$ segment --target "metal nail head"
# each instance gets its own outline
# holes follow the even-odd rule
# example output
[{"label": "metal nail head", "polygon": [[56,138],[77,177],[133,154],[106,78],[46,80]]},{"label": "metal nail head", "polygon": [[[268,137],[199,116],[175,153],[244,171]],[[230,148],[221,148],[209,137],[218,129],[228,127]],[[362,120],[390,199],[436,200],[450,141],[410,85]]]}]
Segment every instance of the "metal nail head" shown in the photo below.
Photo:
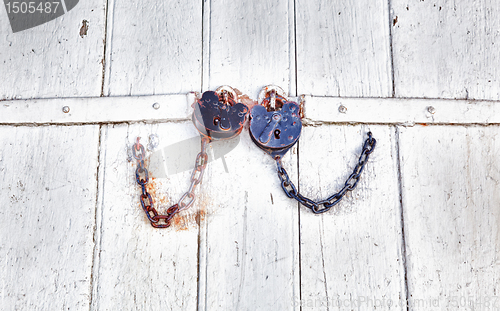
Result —
[{"label": "metal nail head", "polygon": [[429,106],[428,105],[427,110],[430,114],[435,114],[436,110],[433,106]]},{"label": "metal nail head", "polygon": [[64,106],[62,109],[63,112],[65,113],[69,113],[70,109],[69,106]]},{"label": "metal nail head", "polygon": [[347,112],[347,108],[343,105],[340,105],[338,109],[340,113],[345,113]]},{"label": "metal nail head", "polygon": [[160,108],[160,104],[158,103],[154,103],[153,106],[154,109],[158,110]]}]

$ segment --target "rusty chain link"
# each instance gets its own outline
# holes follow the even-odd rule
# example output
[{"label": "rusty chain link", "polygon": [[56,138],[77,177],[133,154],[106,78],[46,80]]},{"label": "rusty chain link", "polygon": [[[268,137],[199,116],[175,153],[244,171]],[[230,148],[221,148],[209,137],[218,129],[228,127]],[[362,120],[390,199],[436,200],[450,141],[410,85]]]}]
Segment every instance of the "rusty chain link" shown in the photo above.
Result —
[{"label": "rusty chain link", "polygon": [[[327,212],[335,205],[341,201],[345,194],[355,188],[360,179],[360,176],[368,160],[369,156],[373,151],[377,141],[372,137],[372,133],[368,131],[368,137],[364,143],[362,152],[358,160],[358,162],[353,171],[344,184],[343,189],[324,200],[316,202],[306,197],[299,193],[282,165],[280,156],[276,158],[278,176],[279,176],[281,182],[281,186],[285,193],[289,198],[293,198],[305,206],[309,208],[316,214]],[[319,208],[320,204],[324,206],[324,208]]]},{"label": "rusty chain link", "polygon": [[145,152],[144,146],[139,142],[141,137],[137,137],[136,143],[132,146],[132,152],[134,157],[137,161],[136,178],[137,183],[141,186],[142,192],[140,199],[141,205],[152,226],[156,228],[166,228],[170,226],[170,220],[179,212],[189,207],[194,203],[195,199],[194,191],[197,185],[201,183],[208,160],[208,156],[206,152],[207,145],[211,140],[207,137],[202,137],[201,144],[201,151],[197,156],[194,169],[191,175],[191,183],[188,190],[176,204],[167,209],[166,215],[159,215],[154,206],[154,202],[150,194],[146,189],[146,185],[149,180],[149,173],[144,164]]}]

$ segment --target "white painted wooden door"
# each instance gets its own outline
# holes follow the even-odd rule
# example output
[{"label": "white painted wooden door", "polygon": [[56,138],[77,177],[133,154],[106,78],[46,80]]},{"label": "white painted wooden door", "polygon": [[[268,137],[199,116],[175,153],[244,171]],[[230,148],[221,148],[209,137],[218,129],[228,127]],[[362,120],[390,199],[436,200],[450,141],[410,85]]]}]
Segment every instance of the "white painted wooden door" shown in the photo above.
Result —
[{"label": "white painted wooden door", "polygon": [[[12,34],[5,10],[0,9],[0,168],[1,187],[0,230],[0,310],[500,310],[500,199],[499,194],[500,166],[500,101],[498,6],[494,1],[302,0],[264,1],[167,1],[152,3],[124,0],[84,0],[60,18],[31,29]],[[139,135],[145,143],[151,133],[160,138],[149,164],[152,179],[150,187],[156,202],[165,207],[177,201],[189,185],[190,170],[171,166],[165,151],[174,146],[186,147],[181,157],[194,161],[197,151],[182,142],[196,140],[197,133],[190,120],[194,92],[213,90],[223,84],[231,85],[253,100],[267,83],[279,85],[293,97],[304,95],[305,118],[301,139],[282,161],[301,193],[318,200],[338,191],[355,165],[368,130],[377,138],[377,146],[365,169],[359,186],[329,212],[318,216],[283,194],[272,159],[254,145],[245,128],[237,140],[212,143],[210,154],[222,148],[231,152],[209,163],[195,204],[164,231],[151,227],[139,204],[140,187],[135,183],[135,164],[128,149]]]}]

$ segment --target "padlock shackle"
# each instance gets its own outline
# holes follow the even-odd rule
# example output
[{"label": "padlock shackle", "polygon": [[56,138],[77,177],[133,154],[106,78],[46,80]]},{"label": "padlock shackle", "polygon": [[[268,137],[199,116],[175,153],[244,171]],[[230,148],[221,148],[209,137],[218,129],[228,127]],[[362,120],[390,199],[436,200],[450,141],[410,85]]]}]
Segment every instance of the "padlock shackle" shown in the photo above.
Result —
[{"label": "padlock shackle", "polygon": [[[280,87],[276,85],[268,85],[263,87],[260,92],[258,98],[258,104],[266,107],[266,111],[274,111],[281,108],[288,100],[287,95],[284,90]],[[277,106],[277,102],[281,104]]]},{"label": "padlock shackle", "polygon": [[234,102],[235,103],[239,102],[238,101],[238,96],[236,92],[231,86],[227,85],[223,85],[219,87],[218,87],[215,92],[218,94],[220,100],[222,95],[223,96],[225,92],[231,95],[232,97],[233,103],[232,101],[228,99],[230,98],[222,98],[222,99],[225,103],[226,104],[230,104],[232,107]]},{"label": "padlock shackle", "polygon": [[267,111],[275,111],[281,109],[288,101],[286,98],[280,95],[275,93],[273,89],[269,97],[264,98],[261,104],[261,105],[265,107]]}]

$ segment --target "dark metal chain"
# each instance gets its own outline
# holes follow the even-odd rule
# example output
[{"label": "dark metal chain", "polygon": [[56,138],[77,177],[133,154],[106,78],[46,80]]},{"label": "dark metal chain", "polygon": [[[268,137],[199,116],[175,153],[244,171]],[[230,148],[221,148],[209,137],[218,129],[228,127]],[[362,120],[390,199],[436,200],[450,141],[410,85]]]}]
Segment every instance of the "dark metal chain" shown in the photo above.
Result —
[{"label": "dark metal chain", "polygon": [[[282,165],[280,156],[276,159],[278,175],[281,181],[281,185],[285,193],[289,198],[293,198],[305,206],[311,209],[314,213],[319,214],[329,211],[333,206],[340,202],[346,193],[354,189],[357,185],[364,167],[368,160],[369,156],[373,151],[377,141],[372,137],[372,133],[368,131],[368,137],[364,143],[362,152],[358,160],[358,162],[351,175],[349,176],[341,190],[324,200],[316,202],[306,197],[299,193]],[[321,204],[324,208],[319,208]]]},{"label": "dark metal chain", "polygon": [[140,138],[138,137],[136,142],[133,146],[132,151],[134,157],[137,161],[136,178],[137,183],[141,186],[142,192],[140,199],[141,205],[152,226],[156,228],[166,228],[170,226],[170,220],[179,212],[189,207],[194,203],[195,199],[194,191],[197,185],[201,183],[208,160],[208,156],[206,152],[206,147],[210,140],[208,137],[202,137],[201,144],[201,151],[197,156],[194,169],[191,175],[191,183],[188,190],[176,204],[167,209],[166,215],[159,215],[154,206],[154,202],[150,194],[146,189],[146,185],[149,180],[149,173],[144,164],[145,152],[143,145],[139,143]]}]

